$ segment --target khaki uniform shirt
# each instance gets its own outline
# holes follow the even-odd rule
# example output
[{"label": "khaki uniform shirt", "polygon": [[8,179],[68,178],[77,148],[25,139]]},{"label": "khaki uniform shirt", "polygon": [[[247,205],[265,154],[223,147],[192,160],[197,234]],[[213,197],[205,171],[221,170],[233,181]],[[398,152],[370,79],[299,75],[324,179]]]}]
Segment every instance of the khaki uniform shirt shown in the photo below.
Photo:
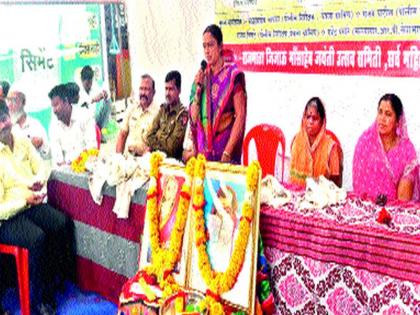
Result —
[{"label": "khaki uniform shirt", "polygon": [[182,158],[183,144],[186,129],[188,121],[188,113],[185,107],[180,103],[171,109],[168,104],[162,104],[159,112],[153,123],[153,125],[148,137],[148,143],[151,151],[159,150],[165,152],[170,157],[175,158],[180,160]]},{"label": "khaki uniform shirt", "polygon": [[147,146],[147,136],[151,129],[153,121],[156,116],[158,109],[158,107],[153,103],[144,111],[138,102],[134,102],[129,105],[125,117],[122,123],[121,129],[129,133],[128,134],[124,150],[124,153],[127,154],[129,146],[136,146],[139,150],[144,150],[145,146]]}]

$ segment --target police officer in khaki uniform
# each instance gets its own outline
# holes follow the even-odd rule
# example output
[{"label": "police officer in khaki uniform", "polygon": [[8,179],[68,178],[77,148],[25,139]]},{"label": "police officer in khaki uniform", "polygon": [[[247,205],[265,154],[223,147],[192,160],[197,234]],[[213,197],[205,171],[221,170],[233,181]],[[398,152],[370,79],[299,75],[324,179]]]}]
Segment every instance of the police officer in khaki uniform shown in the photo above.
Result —
[{"label": "police officer in khaki uniform", "polygon": [[171,157],[180,160],[182,156],[183,148],[183,144],[188,118],[188,114],[187,110],[180,102],[179,96],[181,91],[181,74],[177,71],[171,71],[166,75],[165,82],[165,89],[166,103],[161,105],[160,110],[154,121],[150,132],[147,139],[150,152],[153,151],[159,150],[166,153],[168,157]]},{"label": "police officer in khaki uniform", "polygon": [[141,156],[149,150],[147,143],[147,137],[151,129],[154,120],[158,112],[159,108],[153,101],[155,92],[155,83],[152,77],[147,74],[142,75],[139,90],[139,102],[135,101],[129,105],[126,111],[124,119],[117,139],[116,148],[117,153],[131,154],[135,156]]}]

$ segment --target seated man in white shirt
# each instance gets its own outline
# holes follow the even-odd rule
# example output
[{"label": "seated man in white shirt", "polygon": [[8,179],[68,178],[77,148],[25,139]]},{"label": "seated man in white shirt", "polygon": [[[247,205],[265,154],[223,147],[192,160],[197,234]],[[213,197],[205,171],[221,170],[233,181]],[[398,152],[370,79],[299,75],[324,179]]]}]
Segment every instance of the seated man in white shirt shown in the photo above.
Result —
[{"label": "seated man in white shirt", "polygon": [[31,142],[37,150],[41,157],[45,160],[50,159],[50,150],[49,148],[47,134],[40,121],[27,115],[25,111],[26,97],[24,93],[17,90],[13,89],[9,91],[7,101],[13,125],[13,131],[22,136],[29,138]]},{"label": "seated man in white shirt", "polygon": [[68,92],[65,83],[54,87],[49,94],[51,102],[52,109],[56,117],[52,117],[50,128],[49,127],[51,152],[52,156],[53,167],[69,164],[80,155],[81,152],[93,148],[97,148],[97,144],[95,126],[95,122],[92,116],[88,113],[87,109],[74,107],[70,103],[68,97]]},{"label": "seated man in white shirt", "polygon": [[[108,97],[108,93],[105,89],[101,89],[93,80],[94,76],[94,72],[92,68],[88,66],[84,66],[81,72],[81,81],[82,85],[79,93],[80,96],[78,104],[82,107],[86,107],[94,118],[96,123],[101,129],[107,125],[111,111],[111,103]],[[97,110],[97,103],[101,102],[102,100],[102,103]]]}]

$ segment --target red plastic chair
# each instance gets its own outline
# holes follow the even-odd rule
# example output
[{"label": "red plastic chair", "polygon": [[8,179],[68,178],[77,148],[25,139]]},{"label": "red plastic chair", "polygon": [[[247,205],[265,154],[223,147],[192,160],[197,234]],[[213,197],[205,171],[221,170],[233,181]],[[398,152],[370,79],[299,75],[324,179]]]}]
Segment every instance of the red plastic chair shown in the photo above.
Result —
[{"label": "red plastic chair", "polygon": [[282,175],[281,179],[283,183],[284,177],[285,147],[286,146],[284,134],[280,128],[269,124],[261,124],[252,128],[245,137],[243,144],[243,159],[244,165],[248,165],[248,154],[250,141],[254,139],[257,152],[257,156],[262,168],[262,178],[268,174],[274,175],[278,148],[281,144],[282,152]]},{"label": "red plastic chair", "polygon": [[27,249],[21,247],[3,244],[0,244],[0,254],[15,255],[17,273],[18,281],[19,295],[21,311],[21,315],[30,315],[30,300],[29,277],[29,253]]},{"label": "red plastic chair", "polygon": [[101,130],[98,125],[95,125],[96,137],[97,143],[97,147],[98,151],[100,149],[101,141]]}]

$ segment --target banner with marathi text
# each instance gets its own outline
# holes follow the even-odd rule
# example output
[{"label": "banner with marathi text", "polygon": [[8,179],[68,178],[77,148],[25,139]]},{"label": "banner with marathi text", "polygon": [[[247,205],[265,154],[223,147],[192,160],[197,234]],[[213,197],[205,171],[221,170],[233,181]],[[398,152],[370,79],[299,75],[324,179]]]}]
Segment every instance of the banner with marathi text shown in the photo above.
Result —
[{"label": "banner with marathi text", "polygon": [[350,0],[296,0],[280,1],[258,0],[216,0],[216,23],[222,27],[224,39],[225,48],[231,50],[236,63],[244,70],[262,72],[312,73],[329,74],[393,76],[412,77],[420,76],[420,1],[396,0],[391,1],[377,0],[354,1]]},{"label": "banner with marathi text", "polygon": [[2,40],[0,46],[0,80],[7,80],[16,88],[26,94],[27,104],[26,110],[30,112],[38,112],[50,108],[50,101],[47,93],[57,84],[72,81],[79,82],[81,69],[86,65],[90,65],[94,69],[96,81],[102,82],[104,77],[103,70],[103,62],[100,5],[96,4],[50,4],[26,4],[6,5],[0,4],[0,36]]}]

